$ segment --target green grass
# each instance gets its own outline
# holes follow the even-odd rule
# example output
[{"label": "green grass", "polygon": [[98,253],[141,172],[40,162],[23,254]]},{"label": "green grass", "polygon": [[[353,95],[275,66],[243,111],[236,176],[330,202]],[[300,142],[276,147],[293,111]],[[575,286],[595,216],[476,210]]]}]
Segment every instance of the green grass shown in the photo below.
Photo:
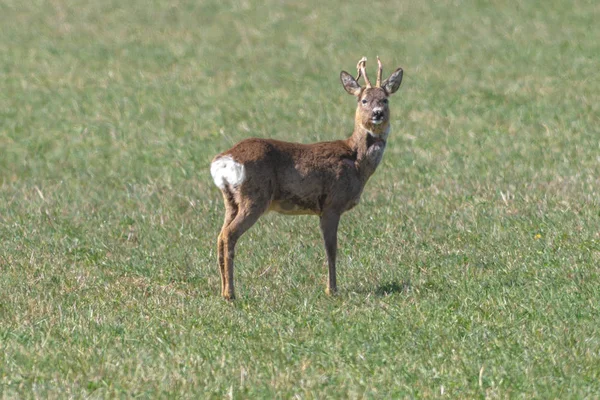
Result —
[{"label": "green grass", "polygon": [[[0,6],[0,392],[2,398],[228,397],[237,398],[600,398],[600,6],[594,1],[547,1],[493,2],[469,1],[360,3],[212,1],[1,1]],[[229,304],[220,298],[215,241],[224,215],[221,199],[207,168],[212,157],[245,137],[259,136],[306,143],[347,137],[352,130],[354,102],[338,82],[340,69],[351,71],[364,54],[372,72],[376,54],[382,58],[386,74],[401,65],[405,71],[403,86],[392,99],[393,129],[383,163],[368,185],[360,205],[342,218],[339,237],[338,296],[324,294],[326,271],[317,218],[267,215],[239,242],[236,275],[238,301]]]}]

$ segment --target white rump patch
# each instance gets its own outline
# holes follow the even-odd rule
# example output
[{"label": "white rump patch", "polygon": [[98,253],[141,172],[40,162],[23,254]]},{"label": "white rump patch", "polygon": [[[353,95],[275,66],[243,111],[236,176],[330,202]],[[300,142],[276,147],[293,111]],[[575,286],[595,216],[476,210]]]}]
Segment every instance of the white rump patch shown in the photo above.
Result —
[{"label": "white rump patch", "polygon": [[228,184],[234,187],[239,186],[245,179],[245,168],[243,164],[236,162],[231,156],[223,156],[212,162],[210,170],[212,176],[215,183],[220,189],[224,189],[227,184]]}]

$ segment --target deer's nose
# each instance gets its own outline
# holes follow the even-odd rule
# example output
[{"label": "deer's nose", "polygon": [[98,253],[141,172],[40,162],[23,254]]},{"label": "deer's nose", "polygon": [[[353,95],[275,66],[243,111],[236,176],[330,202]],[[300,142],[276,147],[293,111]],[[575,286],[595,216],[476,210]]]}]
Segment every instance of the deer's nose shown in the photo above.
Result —
[{"label": "deer's nose", "polygon": [[383,110],[379,109],[375,109],[373,112],[373,118],[379,119],[383,117],[384,113],[383,114]]}]

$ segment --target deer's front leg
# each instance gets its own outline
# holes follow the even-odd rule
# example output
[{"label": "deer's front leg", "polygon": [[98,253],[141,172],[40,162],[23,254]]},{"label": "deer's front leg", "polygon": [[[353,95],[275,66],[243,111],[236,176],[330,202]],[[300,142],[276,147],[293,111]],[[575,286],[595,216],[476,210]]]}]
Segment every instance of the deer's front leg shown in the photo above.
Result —
[{"label": "deer's front leg", "polygon": [[320,218],[320,226],[325,246],[328,263],[328,281],[326,290],[327,294],[331,294],[335,293],[337,289],[336,280],[336,263],[337,241],[337,232],[339,223],[340,215],[339,213],[332,211],[325,211]]}]

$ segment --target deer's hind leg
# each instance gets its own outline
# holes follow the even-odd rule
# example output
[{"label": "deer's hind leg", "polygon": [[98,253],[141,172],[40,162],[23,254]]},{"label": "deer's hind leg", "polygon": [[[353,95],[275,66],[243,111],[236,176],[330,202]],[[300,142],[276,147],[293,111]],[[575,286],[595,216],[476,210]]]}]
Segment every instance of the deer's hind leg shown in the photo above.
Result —
[{"label": "deer's hind leg", "polygon": [[223,190],[223,195],[225,207],[225,216],[223,225],[218,237],[218,261],[221,279],[221,295],[224,296],[225,292],[226,277],[225,270],[225,239],[223,234],[226,229],[238,214],[238,206],[231,191],[227,189],[228,190]]},{"label": "deer's hind leg", "polygon": [[270,203],[270,196],[266,192],[262,194],[255,192],[251,198],[240,195],[231,197],[238,197],[238,199],[234,199],[231,205],[231,214],[228,207],[226,215],[225,223],[221,231],[218,244],[219,250],[219,262],[222,279],[222,296],[229,300],[235,299],[234,284],[234,268],[235,246],[238,240],[249,228],[253,226],[263,213],[267,210]]}]

